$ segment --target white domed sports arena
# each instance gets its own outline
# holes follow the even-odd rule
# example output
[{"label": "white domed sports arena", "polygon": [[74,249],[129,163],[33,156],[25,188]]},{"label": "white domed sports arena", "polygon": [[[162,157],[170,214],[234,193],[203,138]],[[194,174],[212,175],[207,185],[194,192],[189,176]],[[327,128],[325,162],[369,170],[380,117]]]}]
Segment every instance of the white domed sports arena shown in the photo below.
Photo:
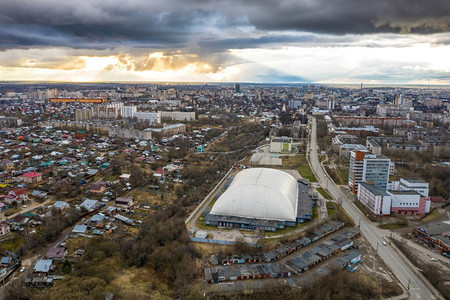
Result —
[{"label": "white domed sports arena", "polygon": [[241,228],[249,229],[262,228],[266,230],[273,231],[277,229],[282,229],[286,226],[296,226],[297,223],[306,221],[312,219],[312,208],[314,203],[308,193],[308,184],[301,181],[297,181],[293,176],[283,171],[267,168],[253,168],[244,170],[236,175],[227,189],[221,194],[212,208],[205,218],[205,224],[222,227]]}]

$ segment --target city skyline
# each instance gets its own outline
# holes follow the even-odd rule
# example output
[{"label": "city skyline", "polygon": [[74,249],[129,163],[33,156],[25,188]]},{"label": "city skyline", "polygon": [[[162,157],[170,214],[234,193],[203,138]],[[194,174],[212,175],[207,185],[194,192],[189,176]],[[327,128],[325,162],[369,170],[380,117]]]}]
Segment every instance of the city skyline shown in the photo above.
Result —
[{"label": "city skyline", "polygon": [[330,3],[323,1],[260,1],[256,3],[244,1],[185,1],[173,0],[162,3],[143,1],[130,1],[123,3],[116,1],[83,1],[75,3],[63,3],[50,0],[37,3],[32,1],[10,2],[0,0],[0,80],[9,81],[18,80],[80,82],[122,81],[197,82],[247,82],[266,83],[275,82],[298,83],[307,82],[349,84],[361,82],[368,84],[419,84],[450,85],[450,12],[450,4],[446,1],[435,1],[431,4],[420,1],[380,1],[365,4],[355,0],[343,0]]}]

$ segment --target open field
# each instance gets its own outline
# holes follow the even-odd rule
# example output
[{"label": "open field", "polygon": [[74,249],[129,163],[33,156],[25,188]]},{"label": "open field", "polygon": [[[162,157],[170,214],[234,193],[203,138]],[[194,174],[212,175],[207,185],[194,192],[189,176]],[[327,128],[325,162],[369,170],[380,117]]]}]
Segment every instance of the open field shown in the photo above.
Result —
[{"label": "open field", "polygon": [[442,215],[437,209],[433,209],[429,214],[422,219],[421,220],[422,223],[426,223],[440,218],[442,217]]},{"label": "open field", "polygon": [[299,169],[298,170],[298,171],[302,177],[307,179],[311,182],[317,182],[317,181],[312,171],[309,166],[308,162],[304,154],[298,154],[294,156],[286,156],[282,157],[283,164],[283,168]]},{"label": "open field", "polygon": [[320,187],[316,189],[322,196],[323,198],[331,200],[329,199],[333,199],[331,195],[324,189],[321,187]]}]

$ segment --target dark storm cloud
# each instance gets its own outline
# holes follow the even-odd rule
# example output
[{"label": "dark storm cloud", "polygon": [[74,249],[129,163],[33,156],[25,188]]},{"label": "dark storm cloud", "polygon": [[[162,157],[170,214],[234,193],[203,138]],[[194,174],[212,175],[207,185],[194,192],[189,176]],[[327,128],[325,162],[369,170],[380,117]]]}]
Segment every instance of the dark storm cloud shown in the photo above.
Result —
[{"label": "dark storm cloud", "polygon": [[[54,0],[30,1],[0,0],[0,49],[54,46],[65,46],[75,48],[103,49],[124,46],[158,49],[197,48],[205,47],[218,52],[231,48],[244,48],[279,43],[299,43],[314,40],[314,35],[302,37],[282,35],[282,32],[309,32],[313,34],[329,34],[334,35],[380,33],[418,33],[423,34],[450,31],[450,0],[379,0],[375,1],[355,0],[257,0],[176,0],[154,1],[142,0],[126,1],[120,0],[59,1]],[[252,30],[257,31],[262,35],[272,31],[281,32],[281,36],[248,37]]]}]

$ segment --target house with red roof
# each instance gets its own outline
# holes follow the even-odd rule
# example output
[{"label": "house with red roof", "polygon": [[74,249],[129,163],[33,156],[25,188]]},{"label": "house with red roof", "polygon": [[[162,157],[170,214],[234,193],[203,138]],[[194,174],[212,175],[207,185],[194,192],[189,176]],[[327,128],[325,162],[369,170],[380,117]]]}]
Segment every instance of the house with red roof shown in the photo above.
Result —
[{"label": "house with red roof", "polygon": [[7,204],[12,205],[15,200],[20,206],[24,201],[28,201],[28,192],[26,188],[18,188],[9,192],[4,198],[4,202]]},{"label": "house with red roof", "polygon": [[34,172],[23,173],[23,178],[25,183],[31,184],[35,183],[43,181],[42,180],[42,173]]}]

